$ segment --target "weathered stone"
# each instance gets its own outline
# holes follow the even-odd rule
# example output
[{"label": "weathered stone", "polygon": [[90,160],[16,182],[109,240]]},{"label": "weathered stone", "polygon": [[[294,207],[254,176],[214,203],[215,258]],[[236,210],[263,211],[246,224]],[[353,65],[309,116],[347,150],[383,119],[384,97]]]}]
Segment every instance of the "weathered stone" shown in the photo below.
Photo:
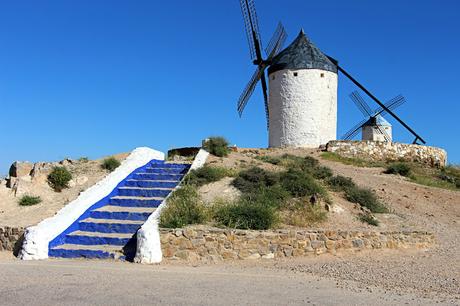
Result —
[{"label": "weathered stone", "polygon": [[353,247],[358,248],[362,248],[364,247],[364,243],[362,239],[355,239],[352,241]]},{"label": "weathered stone", "polygon": [[311,242],[311,247],[316,250],[317,249],[321,248],[325,246],[325,242],[324,241],[314,240],[312,241]]},{"label": "weathered stone", "polygon": [[223,251],[221,254],[223,259],[225,260],[226,259],[236,259],[238,258],[238,254],[236,252],[232,251]]},{"label": "weathered stone", "polygon": [[178,251],[174,254],[175,256],[176,257],[183,260],[187,260],[189,257],[189,252],[186,250],[182,250]]},{"label": "weathered stone", "polygon": [[261,257],[264,259],[271,259],[275,258],[275,254],[273,253],[269,253],[264,255]]},{"label": "weathered stone", "polygon": [[9,175],[12,177],[21,178],[30,176],[34,165],[32,163],[28,162],[23,162],[15,161],[10,167],[9,171]]},{"label": "weathered stone", "polygon": [[288,257],[292,256],[293,250],[293,248],[291,247],[287,247],[283,249],[284,254],[287,258]]},{"label": "weathered stone", "polygon": [[195,238],[196,236],[196,231],[190,228],[187,228],[183,230],[183,235],[187,238],[192,239],[190,238]]}]

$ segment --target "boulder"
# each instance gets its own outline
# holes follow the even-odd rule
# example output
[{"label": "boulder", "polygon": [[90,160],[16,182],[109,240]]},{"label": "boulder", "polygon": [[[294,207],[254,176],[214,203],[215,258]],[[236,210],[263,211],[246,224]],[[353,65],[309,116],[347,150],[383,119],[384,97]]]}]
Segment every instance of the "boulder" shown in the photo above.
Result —
[{"label": "boulder", "polygon": [[34,166],[32,163],[28,162],[23,162],[15,161],[11,166],[9,170],[9,176],[12,177],[20,178],[29,177],[31,174],[32,170]]}]

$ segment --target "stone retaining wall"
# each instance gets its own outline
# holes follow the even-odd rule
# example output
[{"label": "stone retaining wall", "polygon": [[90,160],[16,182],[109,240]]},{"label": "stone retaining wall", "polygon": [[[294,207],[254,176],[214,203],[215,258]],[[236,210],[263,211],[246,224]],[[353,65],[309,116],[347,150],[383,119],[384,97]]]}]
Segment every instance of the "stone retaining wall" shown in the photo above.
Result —
[{"label": "stone retaining wall", "polygon": [[359,158],[378,161],[400,161],[417,162],[429,165],[433,167],[441,167],[446,165],[447,161],[447,155],[446,151],[440,148],[426,146],[422,145],[395,143],[368,141],[338,141],[330,141],[326,146],[326,151],[333,152],[345,157]]},{"label": "stone retaining wall", "polygon": [[25,229],[21,228],[9,227],[0,227],[0,251],[17,251],[18,246],[19,248],[20,240],[22,239]]},{"label": "stone retaining wall", "polygon": [[349,231],[326,231],[292,230],[256,231],[244,230],[227,230],[214,228],[196,227],[190,227],[183,229],[160,229],[163,258],[191,261],[218,261],[230,259],[255,259],[262,258],[266,259],[303,256],[326,253],[334,253],[345,250],[352,251],[357,251],[365,249],[400,248],[425,248],[431,246],[434,242],[434,235],[426,232],[371,232]]}]

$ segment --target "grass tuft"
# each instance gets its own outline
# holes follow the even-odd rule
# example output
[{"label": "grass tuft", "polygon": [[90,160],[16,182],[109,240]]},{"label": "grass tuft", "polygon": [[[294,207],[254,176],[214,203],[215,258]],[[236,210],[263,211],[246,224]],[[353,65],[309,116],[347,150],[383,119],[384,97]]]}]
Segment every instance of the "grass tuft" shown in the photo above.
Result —
[{"label": "grass tuft", "polygon": [[38,204],[42,202],[41,198],[38,196],[23,195],[19,200],[18,203],[21,206],[30,206]]},{"label": "grass tuft", "polygon": [[185,184],[193,185],[199,187],[203,185],[218,181],[225,177],[230,177],[235,175],[234,171],[223,167],[215,167],[206,165],[198,169],[193,170],[188,174],[184,180]]},{"label": "grass tuft", "polygon": [[360,214],[358,217],[361,222],[369,224],[374,226],[378,226],[379,225],[379,221],[376,218],[369,214]]},{"label": "grass tuft", "polygon": [[345,191],[346,198],[349,202],[356,203],[364,207],[368,208],[371,212],[376,213],[385,213],[389,211],[378,199],[376,195],[372,190],[364,188],[356,187],[348,188]]},{"label": "grass tuft", "polygon": [[113,157],[108,157],[110,158],[107,158],[102,161],[101,168],[109,171],[110,172],[111,172],[121,165],[120,161]]},{"label": "grass tuft", "polygon": [[401,162],[397,162],[399,163],[393,163],[387,166],[385,171],[384,172],[384,173],[389,174],[395,174],[407,177],[410,176],[411,172],[411,168],[407,163]]}]

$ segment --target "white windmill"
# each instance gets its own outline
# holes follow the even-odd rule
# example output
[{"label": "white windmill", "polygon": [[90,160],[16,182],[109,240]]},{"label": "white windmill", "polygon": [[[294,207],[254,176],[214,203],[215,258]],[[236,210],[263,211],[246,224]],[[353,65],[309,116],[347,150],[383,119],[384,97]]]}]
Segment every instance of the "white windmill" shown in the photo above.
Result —
[{"label": "white windmill", "polygon": [[[269,147],[317,147],[337,138],[337,98],[338,76],[339,71],[349,79],[377,103],[381,109],[393,117],[416,137],[414,143],[420,140],[422,144],[426,142],[385,105],[382,103],[339,65],[337,60],[325,54],[311,42],[302,29],[293,42],[285,50],[280,51],[287,35],[283,25],[279,24],[265,51],[267,58],[263,60],[261,42],[254,0],[240,0],[250,51],[251,58],[257,69],[238,100],[237,107],[240,117],[260,79],[262,86],[269,138]],[[268,87],[264,71],[268,68],[269,85]]]}]

